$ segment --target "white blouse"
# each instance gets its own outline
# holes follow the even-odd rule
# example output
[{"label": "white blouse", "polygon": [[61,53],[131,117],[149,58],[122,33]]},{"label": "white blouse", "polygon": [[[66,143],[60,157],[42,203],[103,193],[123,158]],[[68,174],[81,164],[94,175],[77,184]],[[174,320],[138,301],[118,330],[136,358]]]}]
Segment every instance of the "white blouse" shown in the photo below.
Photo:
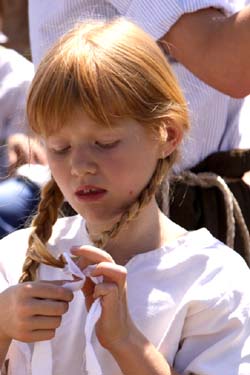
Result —
[{"label": "white blouse", "polygon": [[[235,252],[211,236],[205,228],[194,232],[190,232],[170,244],[148,252],[136,255],[126,265],[128,273],[128,304],[131,316],[140,330],[156,347],[179,374],[226,375],[250,375],[250,297],[249,292],[250,272],[243,259]],[[52,370],[53,375],[86,374],[85,341],[84,329],[87,315],[82,292],[75,292],[69,310],[63,317],[61,325],[57,330],[55,338],[50,341]],[[0,241],[0,291],[18,282],[27,246],[29,229],[17,231]],[[57,220],[49,246],[54,255],[69,251],[70,247],[89,243],[83,219],[79,216]],[[10,366],[10,374],[19,375],[31,375],[32,345],[13,341],[9,350]],[[92,343],[104,375],[123,375],[109,352],[102,348],[94,335]],[[39,271],[39,278],[47,280],[66,279],[63,270],[41,265]]]}]

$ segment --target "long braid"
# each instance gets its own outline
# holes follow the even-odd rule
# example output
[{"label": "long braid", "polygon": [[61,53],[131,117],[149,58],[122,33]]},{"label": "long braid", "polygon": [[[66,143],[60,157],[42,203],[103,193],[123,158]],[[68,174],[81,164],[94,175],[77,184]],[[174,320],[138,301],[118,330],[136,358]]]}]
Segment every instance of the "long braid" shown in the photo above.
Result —
[{"label": "long braid", "polygon": [[29,238],[28,249],[22,271],[22,274],[19,281],[22,282],[35,280],[37,269],[40,263],[42,263],[62,268],[65,263],[62,257],[57,259],[47,250],[46,245],[52,233],[52,228],[58,217],[58,211],[63,201],[63,195],[52,177],[43,189],[41,193],[41,200],[38,208],[38,212],[31,224],[35,227]]},{"label": "long braid", "polygon": [[169,163],[168,159],[159,159],[155,171],[146,187],[143,189],[138,198],[128,209],[121,217],[119,221],[109,230],[103,232],[99,239],[91,239],[96,247],[104,248],[110,238],[114,238],[125,224],[129,223],[129,222],[137,217],[142,209],[147,205],[155,194],[157,189],[161,184],[167,171],[169,168]]}]

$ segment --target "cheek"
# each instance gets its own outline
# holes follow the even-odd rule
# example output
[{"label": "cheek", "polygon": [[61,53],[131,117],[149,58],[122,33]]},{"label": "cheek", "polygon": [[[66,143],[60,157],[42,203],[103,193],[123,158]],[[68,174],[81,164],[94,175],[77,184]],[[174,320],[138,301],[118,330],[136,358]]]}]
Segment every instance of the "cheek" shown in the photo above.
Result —
[{"label": "cheek", "polygon": [[48,164],[51,170],[56,169],[56,167],[57,163],[55,159],[51,154],[51,152],[47,151],[46,155],[47,155]]},{"label": "cheek", "polygon": [[141,155],[137,153],[130,153],[130,157],[128,157],[128,153],[126,153],[126,157],[120,158],[115,158],[103,168],[109,175],[109,180],[113,182],[116,187],[118,186],[118,191],[123,191],[128,197],[132,198],[138,195],[138,191],[142,189],[147,183],[151,177],[155,169],[157,163],[157,159],[153,157],[149,158],[145,157],[145,153]]},{"label": "cheek", "polygon": [[131,189],[130,191],[129,189],[129,193],[128,193],[131,198],[135,196],[136,194],[136,192],[135,191]]},{"label": "cheek", "polygon": [[57,175],[60,169],[59,167],[58,169],[57,163],[49,158],[48,157],[48,162],[51,172],[53,176]]},{"label": "cheek", "polygon": [[54,177],[57,183],[61,185],[64,181],[65,179],[68,180],[67,167],[66,169],[65,163],[63,164],[56,160],[54,158],[48,157],[48,162],[52,176]]}]

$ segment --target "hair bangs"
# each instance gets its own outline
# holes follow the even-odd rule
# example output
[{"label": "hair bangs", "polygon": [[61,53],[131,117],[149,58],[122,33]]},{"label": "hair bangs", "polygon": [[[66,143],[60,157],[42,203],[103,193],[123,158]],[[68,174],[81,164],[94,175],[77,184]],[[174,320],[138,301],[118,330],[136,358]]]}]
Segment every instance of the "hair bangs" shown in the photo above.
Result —
[{"label": "hair bangs", "polygon": [[[27,111],[29,123],[34,132],[46,136],[54,133],[65,125],[70,123],[70,119],[75,111],[82,111],[101,126],[113,125],[119,118],[132,118],[154,130],[165,120],[180,113],[180,108],[176,109],[175,107],[183,107],[181,117],[187,124],[185,102],[177,87],[162,53],[152,40],[135,26],[125,20],[117,20],[110,23],[97,22],[79,25],[63,36],[48,53],[39,66],[31,86],[27,106]],[[136,41],[145,39],[144,45]]]},{"label": "hair bangs", "polygon": [[[142,113],[145,113],[145,104],[148,111],[150,111],[150,103],[144,100],[141,95],[137,94],[130,82],[123,77],[115,75],[113,71],[104,66],[95,65],[90,67],[83,63],[83,69],[79,69],[78,65],[72,63],[72,66],[66,68],[59,64],[55,68],[56,74],[46,73],[42,74],[40,79],[39,74],[35,77],[39,82],[34,82],[30,91],[27,107],[28,119],[30,126],[34,132],[46,137],[60,129],[63,126],[69,123],[73,113],[77,110],[83,111],[92,119],[97,123],[104,126],[108,126],[115,123],[116,120],[120,118],[132,117],[138,120],[142,120]],[[156,103],[151,103],[152,111]],[[145,120],[147,116],[143,116]]]}]

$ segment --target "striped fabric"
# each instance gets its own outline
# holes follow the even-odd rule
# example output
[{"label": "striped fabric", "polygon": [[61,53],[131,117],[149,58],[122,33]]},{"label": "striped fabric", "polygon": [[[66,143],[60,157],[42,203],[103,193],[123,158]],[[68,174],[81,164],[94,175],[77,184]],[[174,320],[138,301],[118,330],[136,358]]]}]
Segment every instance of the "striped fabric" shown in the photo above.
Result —
[{"label": "striped fabric", "polygon": [[34,69],[31,63],[21,55],[14,50],[0,46],[0,180],[7,175],[8,164],[6,144],[6,140],[11,134],[18,133],[27,133],[27,127],[25,113],[25,103],[27,91],[34,74]]},{"label": "striped fabric", "polygon": [[[157,1],[141,0],[113,0],[108,2],[104,0],[53,0],[53,7],[50,0],[36,1],[38,0],[29,0],[30,33],[33,60],[36,66],[46,51],[56,40],[60,36],[73,26],[76,22],[91,18],[109,19],[121,15],[127,17],[135,22],[157,40],[166,33],[173,24],[185,13],[212,6],[222,9],[229,14],[237,10],[245,0],[164,0]],[[233,99],[219,92],[201,81],[187,70],[184,66],[173,60],[170,62],[177,76],[188,103],[192,128],[182,147],[182,161],[174,168],[176,172],[193,166],[210,154],[217,151],[241,147],[250,147],[250,126],[247,115],[241,117],[241,121],[239,125],[239,116],[243,101],[238,99]],[[245,109],[245,114],[250,111]],[[249,138],[249,143],[245,141]]]}]

